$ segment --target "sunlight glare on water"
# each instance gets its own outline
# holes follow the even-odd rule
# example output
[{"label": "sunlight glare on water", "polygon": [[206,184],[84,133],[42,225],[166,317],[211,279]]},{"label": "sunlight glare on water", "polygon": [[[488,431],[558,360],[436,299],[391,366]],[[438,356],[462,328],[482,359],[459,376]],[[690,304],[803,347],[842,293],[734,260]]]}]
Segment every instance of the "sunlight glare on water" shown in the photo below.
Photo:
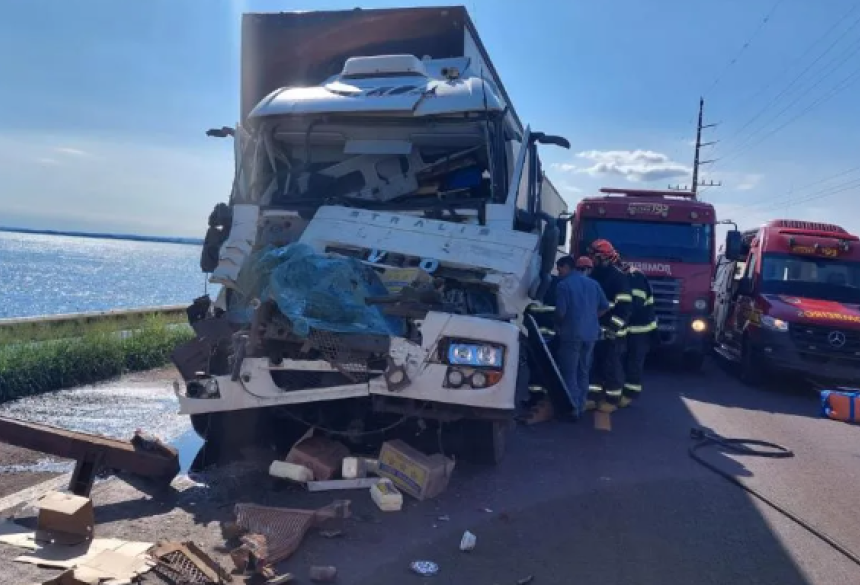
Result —
[{"label": "sunlight glare on water", "polygon": [[200,246],[193,245],[0,232],[0,314],[1,318],[85,312],[189,303],[204,291],[204,276],[199,270]]}]

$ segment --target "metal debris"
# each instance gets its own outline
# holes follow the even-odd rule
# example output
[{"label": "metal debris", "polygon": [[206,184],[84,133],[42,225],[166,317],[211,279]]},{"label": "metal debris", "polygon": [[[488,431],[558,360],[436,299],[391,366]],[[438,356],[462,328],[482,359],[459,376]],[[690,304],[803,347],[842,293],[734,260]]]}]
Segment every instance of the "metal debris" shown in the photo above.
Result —
[{"label": "metal debris", "polygon": [[267,541],[267,555],[265,564],[275,564],[288,558],[296,551],[308,530],[314,525],[329,519],[350,517],[350,500],[338,500],[332,504],[318,510],[291,509],[270,507],[248,504],[236,504],[237,525],[243,529],[265,537]]},{"label": "metal debris", "polygon": [[192,542],[177,543],[173,542],[159,542],[151,553],[157,563],[153,570],[160,576],[174,585],[207,585],[231,582],[232,578],[230,574]]},{"label": "metal debris", "polygon": [[329,539],[339,538],[339,537],[343,536],[343,532],[340,530],[329,530],[325,531],[321,531],[320,534],[323,537]]},{"label": "metal debris", "polygon": [[423,561],[414,561],[410,566],[411,570],[416,573],[423,576],[432,576],[437,574],[439,570],[439,566],[435,563],[431,561]]}]

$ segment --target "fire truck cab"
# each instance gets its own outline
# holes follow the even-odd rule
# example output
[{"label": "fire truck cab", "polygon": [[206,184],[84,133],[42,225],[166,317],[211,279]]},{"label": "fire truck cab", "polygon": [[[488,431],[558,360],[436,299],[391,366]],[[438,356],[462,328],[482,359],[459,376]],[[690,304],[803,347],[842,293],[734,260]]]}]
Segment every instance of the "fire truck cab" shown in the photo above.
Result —
[{"label": "fire truck cab", "polygon": [[741,376],[747,383],[758,384],[769,374],[782,373],[814,380],[841,383],[856,383],[860,376],[860,239],[837,225],[791,220],[773,220],[759,228],[744,232],[732,231],[727,236],[724,252],[719,259],[713,285],[714,297],[715,349],[721,355],[740,364]]},{"label": "fire truck cab", "polygon": [[710,350],[711,306],[710,286],[714,263],[716,213],[712,205],[696,200],[696,193],[679,191],[640,190],[603,188],[602,196],[585,198],[577,206],[572,222],[570,246],[571,254],[576,257],[584,253],[591,242],[597,239],[608,239],[620,253],[623,260],[637,267],[647,275],[653,289],[660,344],[657,350],[674,355],[693,369],[698,369]]}]

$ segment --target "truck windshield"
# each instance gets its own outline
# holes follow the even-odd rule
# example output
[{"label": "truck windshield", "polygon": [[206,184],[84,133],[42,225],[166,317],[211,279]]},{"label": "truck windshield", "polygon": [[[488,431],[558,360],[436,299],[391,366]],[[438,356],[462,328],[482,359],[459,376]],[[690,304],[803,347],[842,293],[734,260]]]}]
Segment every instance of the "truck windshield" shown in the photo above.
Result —
[{"label": "truck windshield", "polygon": [[696,224],[636,221],[607,219],[593,219],[589,218],[582,221],[579,251],[583,253],[594,239],[608,239],[624,258],[643,258],[690,263],[710,263],[712,259],[712,236],[713,226],[708,224]]},{"label": "truck windshield", "polygon": [[860,262],[834,259],[811,258],[787,254],[770,253],[764,255],[761,269],[762,279],[762,293],[787,295],[855,304],[860,304]]}]

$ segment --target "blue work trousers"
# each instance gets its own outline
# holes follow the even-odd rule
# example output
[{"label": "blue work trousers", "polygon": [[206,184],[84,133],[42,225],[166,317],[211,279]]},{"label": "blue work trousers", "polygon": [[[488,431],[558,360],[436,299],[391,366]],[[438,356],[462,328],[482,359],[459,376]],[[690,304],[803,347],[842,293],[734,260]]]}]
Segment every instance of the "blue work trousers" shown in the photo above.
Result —
[{"label": "blue work trousers", "polygon": [[572,340],[559,340],[556,353],[556,361],[560,372],[567,387],[571,403],[579,413],[584,411],[589,385],[589,376],[592,365],[595,343],[574,339]]}]

